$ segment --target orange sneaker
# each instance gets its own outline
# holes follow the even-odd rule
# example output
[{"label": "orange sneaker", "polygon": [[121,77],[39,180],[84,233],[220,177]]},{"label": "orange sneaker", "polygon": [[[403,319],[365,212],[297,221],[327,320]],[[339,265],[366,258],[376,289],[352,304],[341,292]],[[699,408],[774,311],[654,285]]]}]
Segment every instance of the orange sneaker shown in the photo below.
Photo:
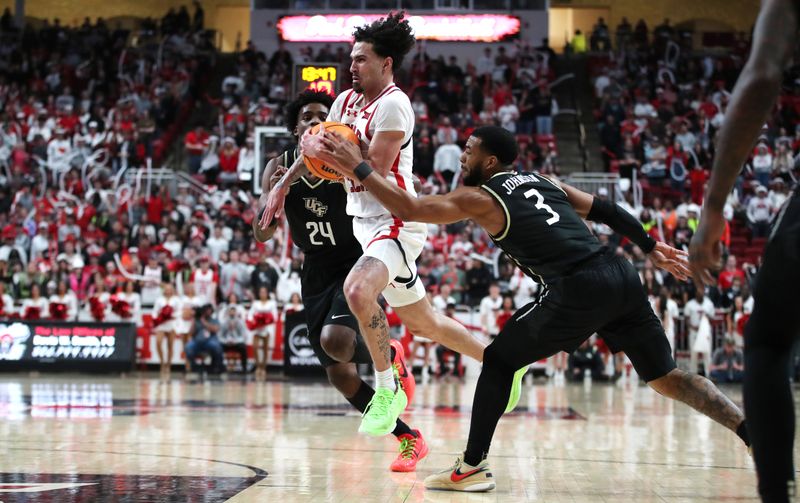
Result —
[{"label": "orange sneaker", "polygon": [[395,349],[395,354],[392,363],[399,380],[401,386],[406,395],[409,404],[411,404],[414,396],[416,384],[415,379],[411,370],[406,364],[403,346],[398,340],[391,340],[389,345]]},{"label": "orange sneaker", "polygon": [[398,457],[393,461],[390,467],[391,471],[396,472],[411,472],[415,470],[418,461],[422,460],[428,453],[429,449],[419,430],[412,430],[417,436],[415,437],[409,434],[403,434],[398,437],[400,444]]}]

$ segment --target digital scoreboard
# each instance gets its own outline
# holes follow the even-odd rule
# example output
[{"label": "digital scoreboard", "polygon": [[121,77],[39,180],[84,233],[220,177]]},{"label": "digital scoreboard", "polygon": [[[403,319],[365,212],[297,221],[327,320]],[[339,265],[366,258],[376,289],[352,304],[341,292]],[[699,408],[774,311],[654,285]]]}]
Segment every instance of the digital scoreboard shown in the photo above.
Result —
[{"label": "digital scoreboard", "polygon": [[339,80],[340,72],[339,65],[334,63],[301,63],[295,65],[293,77],[293,97],[305,90],[309,89],[319,91],[323,91],[335,97],[339,91]]}]

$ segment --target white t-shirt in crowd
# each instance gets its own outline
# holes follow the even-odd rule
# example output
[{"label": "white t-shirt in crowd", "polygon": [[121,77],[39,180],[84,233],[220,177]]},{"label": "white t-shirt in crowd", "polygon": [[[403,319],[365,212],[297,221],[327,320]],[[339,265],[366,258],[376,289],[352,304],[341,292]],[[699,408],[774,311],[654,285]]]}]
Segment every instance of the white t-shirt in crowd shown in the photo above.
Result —
[{"label": "white t-shirt in crowd", "polygon": [[497,312],[501,309],[503,300],[501,295],[494,299],[489,296],[485,296],[480,303],[480,314],[482,327],[483,327],[487,334],[497,334],[499,331],[497,324]]}]

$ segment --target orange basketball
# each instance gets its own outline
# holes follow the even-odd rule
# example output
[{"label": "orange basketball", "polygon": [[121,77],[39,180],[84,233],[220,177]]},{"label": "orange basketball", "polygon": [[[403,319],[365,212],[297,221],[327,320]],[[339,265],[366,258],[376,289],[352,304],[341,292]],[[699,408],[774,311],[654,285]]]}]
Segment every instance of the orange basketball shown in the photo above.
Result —
[{"label": "orange basketball", "polygon": [[[342,179],[342,175],[333,169],[325,165],[321,160],[304,155],[303,158],[305,165],[312,174],[322,179],[338,181]],[[336,133],[353,143],[359,146],[359,141],[354,131],[348,126],[339,122],[325,122],[321,124],[324,125],[326,131]],[[311,130],[311,134],[317,134],[321,125],[316,125]]]}]

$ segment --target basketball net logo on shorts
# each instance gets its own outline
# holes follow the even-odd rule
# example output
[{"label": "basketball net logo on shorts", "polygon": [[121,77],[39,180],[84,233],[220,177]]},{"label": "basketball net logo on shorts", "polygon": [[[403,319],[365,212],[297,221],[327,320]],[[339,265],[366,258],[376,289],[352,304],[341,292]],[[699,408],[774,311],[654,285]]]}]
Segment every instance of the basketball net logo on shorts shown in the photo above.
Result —
[{"label": "basketball net logo on shorts", "polygon": [[14,323],[10,326],[0,325],[0,360],[13,361],[20,361],[25,352],[27,346],[26,341],[30,338],[31,332],[29,327],[21,323]]},{"label": "basketball net logo on shorts", "polygon": [[303,198],[305,203],[305,208],[307,209],[320,218],[326,214],[328,207],[320,202],[317,198],[313,197],[309,198]]}]

